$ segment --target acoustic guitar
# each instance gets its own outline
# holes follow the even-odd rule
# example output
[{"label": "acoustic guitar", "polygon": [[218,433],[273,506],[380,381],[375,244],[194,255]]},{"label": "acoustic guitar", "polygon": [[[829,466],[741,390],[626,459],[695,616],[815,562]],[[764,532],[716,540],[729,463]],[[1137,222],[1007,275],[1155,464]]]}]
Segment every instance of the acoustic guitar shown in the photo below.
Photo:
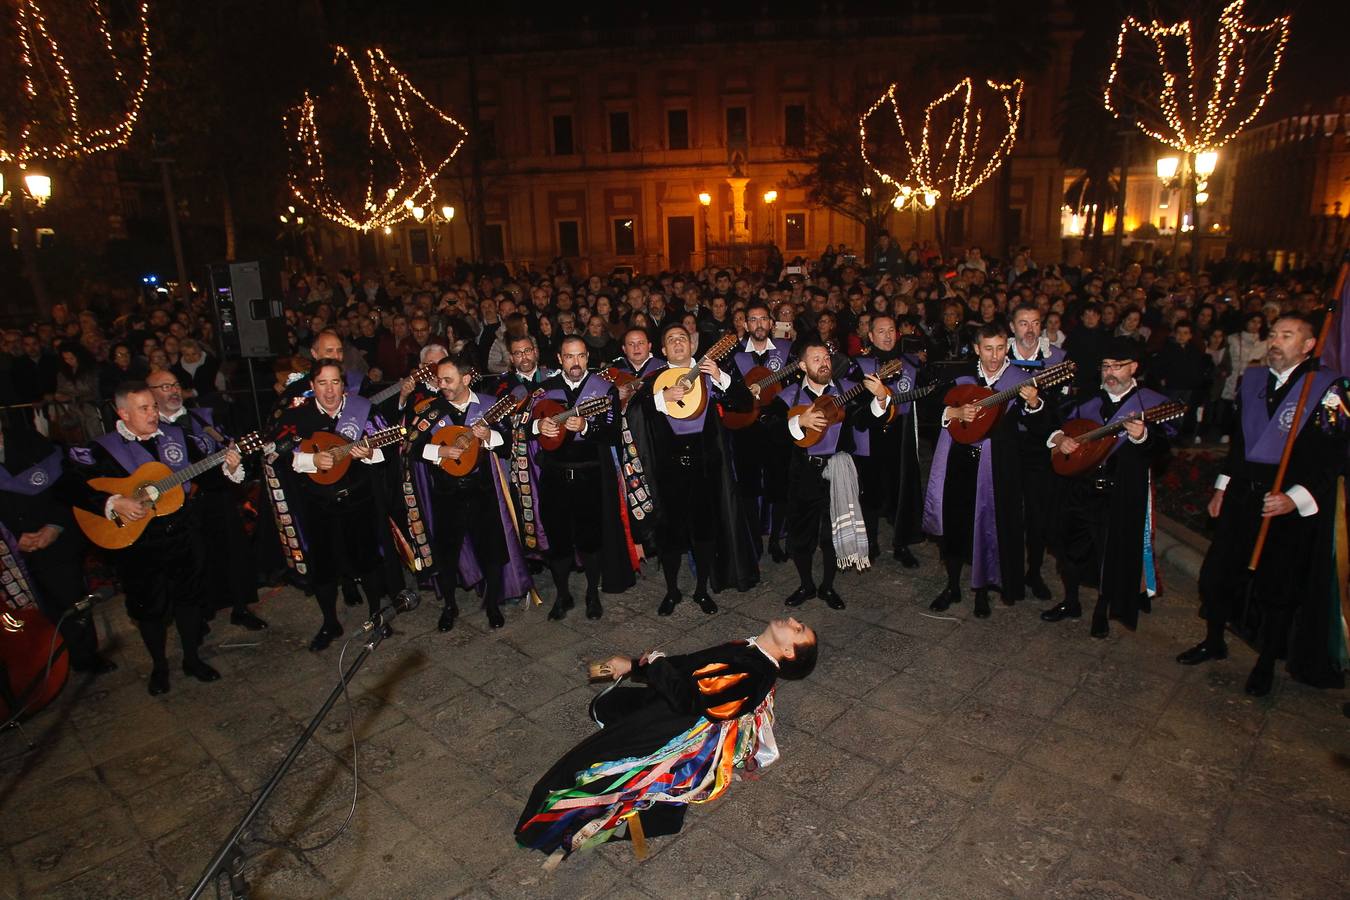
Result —
[{"label": "acoustic guitar", "polygon": [[[439,462],[439,467],[449,475],[460,477],[473,470],[479,457],[481,444],[473,435],[472,426],[459,426],[451,424],[443,427],[431,437],[430,442],[435,445],[456,447],[463,451],[458,459],[442,457]],[[522,407],[529,397],[522,389],[521,395],[507,394],[500,398],[473,423],[490,426],[514,413]]]},{"label": "acoustic guitar", "polygon": [[1066,421],[1060,430],[1079,443],[1079,447],[1071,454],[1065,454],[1056,449],[1052,449],[1052,467],[1056,473],[1070,477],[1093,471],[1105,461],[1115,443],[1109,439],[1123,431],[1127,422],[1141,420],[1147,423],[1159,423],[1181,418],[1186,414],[1188,407],[1182,402],[1171,401],[1146,409],[1142,414],[1137,412],[1104,426],[1085,417]]},{"label": "acoustic guitar", "polygon": [[1032,378],[1017,385],[996,393],[990,388],[976,384],[955,386],[945,395],[944,402],[948,407],[958,407],[972,403],[981,408],[976,418],[969,422],[964,422],[954,419],[948,422],[948,430],[953,440],[963,444],[973,444],[985,439],[1002,417],[1007,403],[1025,386],[1029,385],[1039,389],[1056,385],[1072,379],[1076,366],[1072,361],[1066,361],[1047,368]]},{"label": "acoustic guitar", "polygon": [[[668,368],[658,373],[653,388],[654,394],[670,387],[681,387],[686,391],[681,400],[667,405],[666,414],[675,419],[694,419],[705,411],[709,397],[703,380],[696,365],[690,368]],[[733,333],[728,333],[712,345],[701,359],[710,359],[718,363],[738,345],[738,337]]]},{"label": "acoustic guitar", "polygon": [[328,432],[316,432],[309,438],[301,442],[300,449],[306,453],[328,452],[334,457],[334,464],[329,470],[308,473],[310,478],[318,484],[329,485],[338,482],[347,472],[351,464],[350,453],[354,448],[363,447],[372,450],[393,444],[401,440],[406,434],[406,426],[399,424],[354,441],[348,441],[344,436]]},{"label": "acoustic guitar", "polygon": [[[89,486],[97,491],[120,495],[141,501],[151,514],[135,521],[124,520],[115,514],[111,520],[104,516],[78,508],[72,509],[76,522],[91,542],[105,549],[123,549],[131,545],[141,536],[153,517],[170,515],[180,510],[186,500],[183,484],[221,464],[230,448],[222,449],[176,472],[161,462],[153,461],[142,464],[129,476],[120,478],[102,477],[88,480]],[[268,441],[255,431],[237,440],[234,447],[242,456],[264,449]]]},{"label": "acoustic guitar", "polygon": [[[813,403],[794,406],[789,410],[788,419],[814,409],[825,416],[825,424],[820,430],[814,430],[802,427],[803,438],[793,440],[799,447],[808,448],[818,443],[830,426],[843,422],[848,404],[860,396],[868,388],[861,382],[848,390],[819,397]],[[923,398],[932,393],[940,386],[941,382],[936,382],[892,397],[891,403],[904,403]],[[898,375],[903,369],[904,363],[903,359],[894,359],[880,365],[875,375],[883,382]]]},{"label": "acoustic guitar", "polygon": [[[608,394],[584,400],[570,408],[564,408],[562,403],[546,397],[538,400],[533,407],[533,421],[542,421],[547,419],[560,426],[571,417],[589,418],[610,409],[612,399]],[[547,451],[556,451],[572,437],[573,433],[562,427],[556,436],[551,437],[544,435],[541,430],[537,435],[540,446]]]},{"label": "acoustic guitar", "polygon": [[800,361],[793,360],[786,363],[778,371],[774,371],[765,366],[754,366],[745,373],[744,380],[748,387],[752,388],[758,386],[760,390],[758,398],[754,399],[752,408],[745,412],[724,411],[722,420],[724,427],[733,430],[739,430],[748,427],[757,421],[763,408],[783,390],[784,382],[800,370]]}]

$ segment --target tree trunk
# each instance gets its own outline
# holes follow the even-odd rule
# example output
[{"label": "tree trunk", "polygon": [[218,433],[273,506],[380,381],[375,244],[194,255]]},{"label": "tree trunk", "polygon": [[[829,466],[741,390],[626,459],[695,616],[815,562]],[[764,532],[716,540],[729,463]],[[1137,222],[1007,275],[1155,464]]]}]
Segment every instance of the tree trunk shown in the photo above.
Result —
[{"label": "tree trunk", "polygon": [[227,171],[223,167],[219,173],[219,178],[221,194],[221,207],[225,244],[225,261],[230,262],[237,260],[237,230],[232,195],[232,185]]}]

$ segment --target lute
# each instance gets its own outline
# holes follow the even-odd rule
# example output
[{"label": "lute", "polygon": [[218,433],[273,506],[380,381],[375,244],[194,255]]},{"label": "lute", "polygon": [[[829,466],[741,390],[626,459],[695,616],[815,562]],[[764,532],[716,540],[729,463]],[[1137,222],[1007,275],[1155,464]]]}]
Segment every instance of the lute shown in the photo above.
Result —
[{"label": "lute", "polygon": [[[673,387],[684,388],[685,394],[680,400],[667,405],[666,414],[672,418],[679,419],[695,418],[705,411],[709,399],[704,380],[700,375],[698,364],[691,367],[667,368],[658,373],[653,388],[654,393]],[[733,350],[739,341],[735,333],[728,333],[713,344],[701,358],[719,362]]]},{"label": "lute", "polygon": [[347,472],[351,463],[351,450],[360,447],[373,450],[396,443],[406,435],[406,427],[399,424],[351,442],[341,435],[322,431],[316,432],[300,444],[301,451],[311,453],[326,452],[332,455],[334,460],[333,466],[326,471],[316,471],[308,475],[316,483],[327,485],[337,483]]},{"label": "lute", "polygon": [[[473,470],[480,455],[481,443],[473,435],[472,425],[462,426],[451,424],[442,427],[429,439],[433,445],[454,447],[463,451],[457,460],[442,456],[439,462],[440,468],[449,475],[460,477]],[[491,426],[517,411],[528,400],[528,395],[518,396],[509,392],[496,401],[473,424]]]},{"label": "lute", "polygon": [[1186,414],[1188,408],[1186,404],[1175,401],[1169,401],[1103,425],[1086,418],[1073,419],[1065,422],[1061,429],[1065,435],[1074,439],[1079,445],[1071,455],[1052,448],[1052,467],[1056,473],[1066,476],[1075,476],[1094,470],[1106,460],[1115,444],[1106,438],[1111,438],[1123,431],[1127,422],[1141,420],[1147,423],[1160,423],[1180,418]]},{"label": "lute", "polygon": [[1031,378],[1001,391],[995,392],[991,388],[976,384],[954,386],[945,396],[944,401],[948,407],[958,407],[972,403],[980,408],[976,418],[969,422],[953,419],[948,422],[947,429],[953,440],[963,444],[973,444],[985,439],[1000,420],[1008,402],[1014,398],[1022,388],[1030,385],[1038,390],[1065,382],[1072,378],[1076,368],[1074,363],[1068,360],[1047,368]]}]

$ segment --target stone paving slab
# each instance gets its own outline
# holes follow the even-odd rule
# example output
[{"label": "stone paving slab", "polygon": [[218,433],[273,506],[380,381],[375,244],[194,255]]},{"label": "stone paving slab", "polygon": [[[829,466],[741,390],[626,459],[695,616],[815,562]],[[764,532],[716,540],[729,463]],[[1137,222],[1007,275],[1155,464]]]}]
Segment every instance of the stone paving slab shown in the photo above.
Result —
[{"label": "stone paving slab", "polygon": [[[348,816],[353,787],[348,705],[339,702],[259,821],[250,856],[249,878],[257,897],[950,897],[954,898],[1325,897],[1342,895],[1350,860],[1350,725],[1339,711],[1346,692],[1317,692],[1280,678],[1271,697],[1256,701],[1241,692],[1253,654],[1234,641],[1232,659],[1191,670],[1171,660],[1200,634],[1192,582],[1169,570],[1169,593],[1133,634],[1117,627],[1105,642],[1088,638],[1086,620],[1049,626],[1036,618],[1044,604],[995,605],[989,621],[972,619],[970,598],[938,617],[926,611],[942,580],[932,548],[923,547],[917,572],[880,559],[871,571],[839,576],[844,612],[809,602],[800,612],[821,634],[822,660],[812,680],[780,688],[777,734],[784,759],[715,803],[691,811],[682,835],[652,840],[649,859],[638,863],[627,843],[611,844],[545,872],[541,855],[517,849],[510,832],[534,779],[589,729],[583,662],[615,652],[689,650],[756,631],[794,585],[790,566],[767,565],[765,583],[752,592],[719,594],[720,613],[710,618],[686,601],[668,619],[655,615],[664,586],[653,572],[623,597],[605,597],[605,619],[548,622],[545,607],[513,605],[500,632],[467,604],[453,633],[440,634],[432,605],[405,616],[350,688],[360,794],[350,829],[320,848]],[[171,693],[154,699],[143,690],[149,663],[121,609],[109,604],[96,613],[119,672],[100,680],[73,679],[56,702],[24,726],[34,751],[13,731],[0,738],[0,897],[181,897],[336,681],[339,645],[318,656],[303,649],[318,622],[312,599],[286,588],[266,592],[258,610],[273,626],[258,636],[216,620],[205,652],[226,677],[206,686],[173,671]],[[349,630],[362,610],[342,609]]]}]

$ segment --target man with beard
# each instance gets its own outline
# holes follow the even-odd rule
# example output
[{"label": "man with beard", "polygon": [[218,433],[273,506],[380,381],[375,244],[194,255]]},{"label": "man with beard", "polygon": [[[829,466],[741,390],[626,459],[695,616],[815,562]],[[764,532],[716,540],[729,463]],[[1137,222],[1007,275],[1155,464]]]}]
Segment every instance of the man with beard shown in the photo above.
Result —
[{"label": "man with beard", "polygon": [[[1327,625],[1339,619],[1327,605],[1337,580],[1330,536],[1336,511],[1336,482],[1345,458],[1346,383],[1333,370],[1319,369],[1311,355],[1317,343],[1310,322],[1296,316],[1282,316],[1271,327],[1265,368],[1249,368],[1238,385],[1234,433],[1207,511],[1218,520],[1215,535],[1203,563],[1199,579],[1201,614],[1208,624],[1205,640],[1176,657],[1186,666],[1226,658],[1225,624],[1241,619],[1244,589],[1249,589],[1260,612],[1259,658],[1246,683],[1247,694],[1264,697],[1273,686],[1275,662],[1285,656],[1292,677],[1317,686],[1343,684],[1343,675],[1331,649],[1336,642]],[[1272,491],[1274,479],[1290,429],[1297,430],[1281,490]],[[1271,523],[1256,572],[1248,574],[1248,563],[1263,519]],[[1294,414],[1305,378],[1313,382],[1300,421],[1294,423]]]},{"label": "man with beard", "polygon": [[943,429],[936,446],[925,499],[924,531],[940,539],[948,584],[929,606],[933,611],[943,611],[961,599],[960,576],[964,563],[972,563],[971,585],[975,593],[974,616],[986,619],[991,613],[987,591],[999,589],[1004,604],[1011,605],[1023,597],[1022,495],[1017,460],[1017,424],[1022,420],[1030,429],[1045,428],[1049,417],[1036,387],[1028,382],[1029,375],[1011,366],[1007,357],[1008,337],[1001,324],[987,323],[976,329],[974,347],[977,363],[975,375],[956,378],[956,385],[975,384],[997,393],[1021,385],[988,436],[973,444],[955,442],[947,428],[951,420],[974,421],[981,409],[974,403],[944,408],[941,419]]},{"label": "man with beard", "polygon": [[[872,557],[876,558],[876,536],[879,517],[883,515],[894,524],[893,555],[905,568],[916,568],[919,563],[908,546],[924,541],[921,522],[923,500],[920,484],[916,418],[912,401],[896,405],[887,418],[873,420],[855,436],[863,515],[867,528]],[[918,370],[898,349],[896,322],[892,316],[880,312],[872,317],[867,335],[873,349],[870,355],[858,358],[854,363],[863,375],[875,375],[883,364],[898,359],[902,360],[902,368],[892,385],[896,396],[912,390],[918,383]]]},{"label": "man with beard", "polygon": [[[609,407],[592,417],[570,416],[560,425],[547,417],[538,418],[530,425],[533,465],[537,468],[539,541],[557,590],[548,618],[559,621],[574,605],[568,578],[579,559],[586,578],[585,602],[587,619],[598,619],[604,614],[599,594],[602,585],[607,593],[619,593],[636,583],[625,532],[615,450],[619,439],[618,395],[612,384],[588,372],[588,348],[579,336],[564,337],[559,352],[560,372],[543,383],[543,399],[555,401],[568,411],[584,401],[609,397]],[[555,450],[545,450],[538,442],[538,437],[553,438],[564,432],[571,436]]]},{"label": "man with beard", "polygon": [[[1021,422],[1018,429],[1018,444],[1020,471],[1024,495],[1025,537],[1027,559],[1026,586],[1037,600],[1050,599],[1050,592],[1041,574],[1046,545],[1051,478],[1050,455],[1045,452],[1044,442]],[[1041,344],[1041,311],[1033,304],[1021,304],[1013,310],[1011,322],[1013,338],[1008,351],[1012,364],[1033,376],[1045,368],[1062,362],[1067,357],[1062,349]]]},{"label": "man with beard", "polygon": [[[469,360],[450,357],[438,363],[436,380],[441,390],[426,409],[418,413],[416,431],[408,447],[408,461],[423,477],[413,482],[424,489],[417,499],[429,507],[433,551],[439,567],[438,581],[443,607],[437,626],[442,633],[452,630],[458,611],[455,595],[464,542],[469,541],[473,565],[481,575],[483,604],[490,628],[497,629],[505,624],[499,605],[503,599],[503,569],[509,561],[507,540],[499,507],[500,475],[494,453],[508,443],[503,426],[489,426],[479,421],[489,405],[469,388],[473,367]],[[481,445],[473,468],[460,477],[446,472],[439,466],[442,459],[460,460],[468,448],[432,442],[432,438],[446,426],[471,427],[472,439]],[[465,577],[464,582],[472,587],[474,582]]]},{"label": "man with beard", "polygon": [[[831,488],[841,489],[839,467],[854,450],[857,435],[889,417],[890,393],[874,374],[863,378],[868,389],[846,407],[844,421],[828,425],[822,412],[810,409],[797,415],[789,415],[795,406],[809,406],[823,396],[840,395],[854,387],[854,383],[835,380],[828,346],[812,337],[802,344],[803,381],[789,385],[774,401],[765,417],[775,422],[786,421],[786,431],[793,440],[801,440],[806,430],[823,433],[817,442],[808,448],[792,447],[788,473],[787,529],[788,549],[799,576],[799,587],[785,599],[785,605],[793,608],[818,595],[831,609],[845,609],[845,603],[832,586],[840,563],[834,535],[842,510],[836,509]],[[813,560],[817,545],[822,552],[823,572],[818,585],[813,575]],[[848,505],[861,509],[856,474],[851,480],[854,490]],[[867,553],[866,526],[859,522],[861,534],[860,551]],[[847,560],[846,565],[859,564],[854,560]],[[869,564],[863,559],[860,569]]]},{"label": "man with beard", "polygon": [[670,616],[682,598],[677,581],[685,552],[692,551],[697,580],[693,598],[706,615],[719,610],[709,593],[730,585],[745,591],[759,581],[753,546],[753,530],[735,491],[729,457],[714,401],[733,411],[747,411],[753,404],[747,388],[722,371],[715,360],[705,357],[695,365],[691,335],[682,325],[667,326],[661,344],[670,369],[693,370],[709,399],[705,410],[684,419],[667,414],[670,409],[684,400],[686,391],[678,385],[642,393],[639,416],[648,430],[649,449],[641,456],[653,471],[659,508],[656,537],[667,588],[657,614]]},{"label": "man with beard", "polygon": [[[776,428],[762,421],[757,421],[731,434],[735,464],[737,486],[756,526],[756,543],[767,525],[769,536],[769,553],[776,563],[788,558],[781,545],[785,524],[784,498],[786,489],[789,445],[781,427]],[[733,362],[742,379],[754,368],[759,367],[777,373],[789,364],[788,344],[776,345],[769,337],[773,324],[772,313],[766,305],[755,301],[746,308],[746,323],[749,333],[745,343],[734,355]],[[758,386],[749,384],[749,389],[758,396]]]},{"label": "man with beard", "polygon": [[[235,491],[228,484],[219,481],[202,485],[199,499],[205,544],[215,550],[206,557],[206,588],[213,599],[206,611],[206,619],[212,619],[216,609],[231,607],[230,623],[255,631],[267,628],[267,623],[249,609],[248,604],[257,601],[257,574]],[[179,426],[206,456],[220,449],[224,436],[215,426],[210,409],[205,407],[189,409],[184,403],[178,378],[171,370],[160,370],[147,375],[146,382],[156,396],[161,423]]]},{"label": "man with beard", "polygon": [[[1152,489],[1150,469],[1169,452],[1169,440],[1174,431],[1170,424],[1143,422],[1143,412],[1167,401],[1165,397],[1136,383],[1140,345],[1129,338],[1117,338],[1108,345],[1101,367],[1101,390],[1070,409],[1064,419],[1086,419],[1101,424],[1124,421],[1124,434],[1109,438],[1115,444],[1109,456],[1095,469],[1061,481],[1063,489],[1058,518],[1058,541],[1064,601],[1040,614],[1047,623],[1081,617],[1079,586],[1084,583],[1098,585],[1099,594],[1089,630],[1093,638],[1105,638],[1109,633],[1108,615],[1134,630],[1140,609],[1150,610],[1149,600],[1158,590],[1149,517]],[[1061,431],[1055,431],[1047,442],[1053,453],[1072,454],[1081,444]],[[1029,493],[1026,506],[1039,505]]]}]

